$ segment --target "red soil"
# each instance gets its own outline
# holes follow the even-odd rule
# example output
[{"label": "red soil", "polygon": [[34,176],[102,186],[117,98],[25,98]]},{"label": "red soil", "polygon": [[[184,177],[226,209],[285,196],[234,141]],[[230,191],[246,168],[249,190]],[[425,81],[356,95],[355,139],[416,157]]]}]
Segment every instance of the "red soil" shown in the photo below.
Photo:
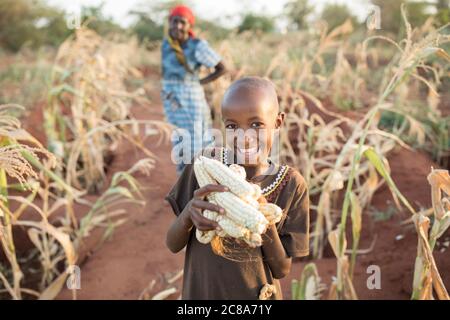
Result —
[{"label": "red soil", "polygon": [[[82,254],[81,269],[81,290],[76,291],[78,299],[136,299],[153,279],[158,281],[151,294],[168,287],[165,281],[167,275],[174,274],[183,268],[184,253],[172,254],[165,246],[166,231],[174,217],[168,204],[163,200],[176,178],[174,164],[169,160],[170,144],[155,145],[155,140],[149,140],[144,144],[158,156],[157,169],[152,171],[149,177],[141,176],[137,179],[147,188],[143,192],[146,202],[146,207],[127,206],[128,220],[114,231],[113,236],[98,248],[101,231],[94,232],[87,240]],[[363,217],[363,227],[360,248],[368,248],[376,235],[376,241],[373,250],[368,254],[358,256],[356,265],[354,282],[356,291],[360,299],[406,299],[410,297],[414,264],[416,254],[417,236],[412,224],[404,226],[399,224],[409,216],[405,213],[397,213],[389,220],[376,222],[366,212]],[[399,188],[416,207],[429,207],[431,203],[430,189],[426,178],[431,166],[436,167],[426,154],[399,149],[389,156],[393,177]],[[163,119],[162,108],[159,98],[157,77],[153,75],[149,80],[153,82],[152,97],[153,105],[135,107],[133,112],[138,119]],[[122,143],[109,170],[109,178],[113,172],[127,169],[138,159],[144,155],[126,143]],[[324,258],[320,260],[314,260],[324,283],[329,287],[332,277],[336,272],[336,258]],[[437,249],[434,255],[446,287],[450,289],[450,256],[447,251],[441,252]],[[381,290],[369,290],[366,285],[367,276],[366,269],[372,263],[381,267]],[[290,299],[290,283],[293,278],[298,279],[307,260],[294,262],[291,274],[281,281],[285,299]],[[385,185],[375,194],[372,205],[380,210],[386,210],[389,206],[388,201],[393,201],[388,189]],[[71,299],[72,293],[65,288],[59,295],[58,299]],[[182,281],[178,280],[174,285],[180,290]],[[405,236],[400,240],[395,240],[398,235]],[[442,238],[450,238],[449,232]],[[27,126],[33,133],[35,129]],[[179,292],[171,297],[176,298]],[[32,124],[40,122],[28,121]]]}]

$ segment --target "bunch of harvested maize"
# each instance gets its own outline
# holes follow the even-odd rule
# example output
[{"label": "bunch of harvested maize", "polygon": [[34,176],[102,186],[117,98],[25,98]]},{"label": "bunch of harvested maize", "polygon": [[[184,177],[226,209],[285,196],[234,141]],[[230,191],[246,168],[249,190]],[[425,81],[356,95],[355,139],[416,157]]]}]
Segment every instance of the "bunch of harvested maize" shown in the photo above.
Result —
[{"label": "bunch of harvested maize", "polygon": [[204,232],[197,230],[196,235],[198,241],[205,244],[210,242],[215,236],[224,237],[230,237],[243,240],[252,247],[259,246],[263,243],[261,236],[266,230],[269,225],[274,224],[280,221],[282,216],[282,209],[271,203],[259,203],[262,194],[259,186],[246,181],[246,174],[244,168],[238,165],[232,165],[229,167],[216,160],[201,156],[194,161],[194,170],[199,186],[202,187],[208,184],[218,184],[226,186],[230,191],[228,192],[218,192],[209,194],[207,198],[209,202],[217,204],[226,210],[223,215],[206,210],[202,214],[207,218],[216,221],[223,231],[218,232],[214,230]]}]

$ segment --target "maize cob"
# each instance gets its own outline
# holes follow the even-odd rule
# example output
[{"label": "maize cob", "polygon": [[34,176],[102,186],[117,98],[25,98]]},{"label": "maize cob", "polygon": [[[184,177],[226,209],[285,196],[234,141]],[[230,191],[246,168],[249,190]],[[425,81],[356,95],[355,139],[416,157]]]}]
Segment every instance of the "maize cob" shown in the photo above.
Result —
[{"label": "maize cob", "polygon": [[281,208],[276,205],[272,203],[265,203],[259,205],[259,210],[266,218],[269,222],[269,224],[273,224],[277,223],[281,220],[283,212]]},{"label": "maize cob", "polygon": [[244,179],[239,174],[234,171],[229,169],[227,166],[216,160],[207,158],[202,156],[200,158],[208,174],[220,184],[225,186],[229,188],[232,193],[239,197],[244,197],[253,195],[255,191],[251,184]]},{"label": "maize cob", "polygon": [[220,206],[225,209],[226,215],[235,222],[249,229],[250,231],[258,233],[262,233],[267,229],[268,222],[264,215],[255,208],[245,202],[233,194],[229,192],[221,192],[215,194],[215,199]]},{"label": "maize cob", "polygon": [[271,284],[265,284],[261,289],[260,291],[259,300],[266,300],[270,298],[273,295],[277,293],[277,290],[275,286]]},{"label": "maize cob", "polygon": [[249,237],[250,231],[246,228],[236,223],[229,218],[225,216],[222,215],[217,217],[217,221],[219,225],[226,234],[228,236],[235,238],[245,238]]},{"label": "maize cob", "polygon": [[245,169],[241,166],[236,164],[232,164],[229,166],[229,170],[230,169],[239,175],[242,179],[246,179],[246,173]]},{"label": "maize cob", "polygon": [[209,231],[201,231],[197,229],[196,230],[196,237],[199,242],[203,244],[205,244],[210,243],[216,234],[217,233],[213,230]]},{"label": "maize cob", "polygon": [[248,204],[257,209],[258,209],[260,204],[257,200],[252,197],[246,196],[248,197],[243,198],[242,200],[246,202]]},{"label": "maize cob", "polygon": [[[212,184],[217,184],[217,183],[207,172],[204,167],[204,162],[200,158],[195,160],[194,165],[194,170],[197,181],[200,187],[204,187],[205,185]],[[200,157],[203,158],[205,157]]]},{"label": "maize cob", "polygon": [[244,240],[249,246],[255,248],[253,247],[261,246],[262,244],[262,238],[260,234],[256,233],[251,233],[248,239],[246,238],[244,238]]},{"label": "maize cob", "polygon": [[[214,237],[218,233],[214,230],[205,231],[201,231],[197,229],[196,232],[196,236],[199,242],[203,243],[204,244],[211,242]],[[215,221],[217,220],[218,214],[217,212],[212,211],[208,210],[204,210],[203,212],[203,216],[208,219]],[[212,201],[211,201],[211,202],[215,203]]]},{"label": "maize cob", "polygon": [[215,160],[200,156],[194,163],[194,170],[199,186],[202,187],[208,184],[215,184],[219,183],[228,187],[231,192],[226,192],[212,193],[207,196],[208,201],[215,204],[218,204],[225,209],[225,215],[220,215],[213,211],[206,210],[202,213],[207,219],[217,221],[222,230],[220,231],[212,230],[203,232],[196,230],[196,236],[200,243],[209,243],[215,236],[224,237],[231,237],[240,239],[244,241],[251,247],[262,246],[262,240],[261,234],[265,232],[269,224],[274,224],[280,221],[282,216],[282,210],[274,204],[268,203],[262,195],[261,188],[257,185],[249,183],[245,179],[245,172],[244,168],[238,165],[231,165],[230,168]]},{"label": "maize cob", "polygon": [[262,195],[262,191],[259,185],[253,184],[251,184],[254,190],[253,197],[255,199],[259,199]]},{"label": "maize cob", "polygon": [[[204,169],[201,160],[197,159],[194,163],[194,170],[197,181],[200,187],[210,184],[217,184],[208,174]],[[197,240],[201,243],[206,244],[212,241],[212,240],[217,234],[216,230],[205,231],[201,231],[197,229],[196,232],[196,236]],[[211,220],[215,221],[217,217],[217,212],[208,210],[203,211],[203,216]],[[214,193],[210,193],[207,197],[210,203],[215,203],[214,198]]]}]

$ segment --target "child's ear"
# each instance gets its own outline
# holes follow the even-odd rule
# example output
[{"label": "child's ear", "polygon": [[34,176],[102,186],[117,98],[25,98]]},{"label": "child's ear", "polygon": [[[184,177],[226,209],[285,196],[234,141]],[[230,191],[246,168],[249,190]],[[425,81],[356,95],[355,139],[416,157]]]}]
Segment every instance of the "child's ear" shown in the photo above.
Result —
[{"label": "child's ear", "polygon": [[282,125],[284,123],[285,113],[283,112],[279,112],[277,116],[276,123],[276,129],[279,129]]}]

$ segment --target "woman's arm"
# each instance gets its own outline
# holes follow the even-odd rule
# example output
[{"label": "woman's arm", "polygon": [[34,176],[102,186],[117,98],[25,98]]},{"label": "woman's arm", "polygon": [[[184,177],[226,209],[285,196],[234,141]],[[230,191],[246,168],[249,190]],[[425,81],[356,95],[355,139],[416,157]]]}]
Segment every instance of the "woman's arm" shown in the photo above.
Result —
[{"label": "woman's arm", "polygon": [[263,243],[262,250],[264,255],[264,259],[268,264],[273,274],[274,278],[279,279],[283,278],[290,273],[291,266],[292,260],[286,253],[279,236],[275,225],[271,225],[263,236]]},{"label": "woman's arm", "polygon": [[213,230],[219,228],[218,222],[205,218],[202,213],[203,210],[209,210],[218,212],[219,214],[224,212],[224,209],[217,205],[208,202],[203,199],[211,192],[223,192],[229,190],[225,187],[220,185],[207,185],[194,191],[194,197],[186,206],[170,227],[166,237],[166,245],[173,253],[177,253],[185,247],[189,240],[190,234],[194,226],[201,231]]},{"label": "woman's arm", "polygon": [[200,84],[204,85],[213,81],[217,79],[223,75],[227,72],[226,68],[223,62],[219,62],[215,67],[215,68],[214,72],[213,72],[204,78],[200,80]]}]

